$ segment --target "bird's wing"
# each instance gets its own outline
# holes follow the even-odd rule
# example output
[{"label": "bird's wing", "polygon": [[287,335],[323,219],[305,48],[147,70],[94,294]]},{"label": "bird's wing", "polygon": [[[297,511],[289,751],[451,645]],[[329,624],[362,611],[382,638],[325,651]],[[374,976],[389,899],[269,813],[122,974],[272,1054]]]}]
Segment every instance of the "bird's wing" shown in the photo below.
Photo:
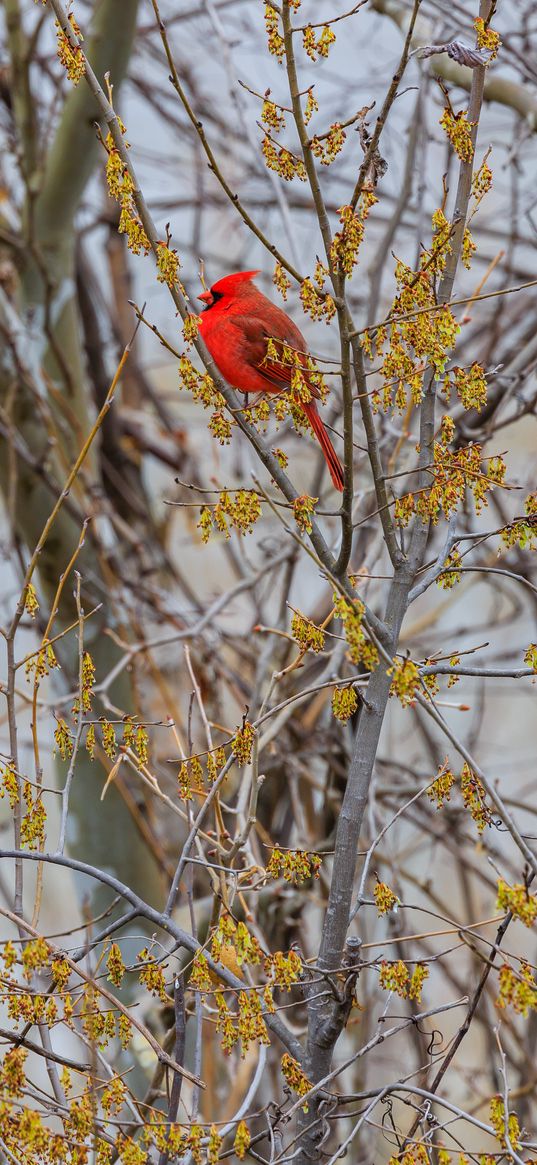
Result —
[{"label": "bird's wing", "polygon": [[315,385],[311,384],[307,374],[306,357],[303,353],[303,340],[297,328],[296,333],[291,321],[286,320],[285,335],[283,328],[278,327],[279,319],[274,320],[275,328],[271,330],[272,320],[269,325],[258,319],[247,316],[234,316],[228,322],[240,331],[245,343],[245,353],[248,363],[255,367],[259,375],[272,387],[284,388],[290,386],[295,364],[275,357],[271,351],[271,347],[283,356],[284,347],[300,353],[300,363],[304,365],[305,376],[312,396],[316,398],[320,395]]}]

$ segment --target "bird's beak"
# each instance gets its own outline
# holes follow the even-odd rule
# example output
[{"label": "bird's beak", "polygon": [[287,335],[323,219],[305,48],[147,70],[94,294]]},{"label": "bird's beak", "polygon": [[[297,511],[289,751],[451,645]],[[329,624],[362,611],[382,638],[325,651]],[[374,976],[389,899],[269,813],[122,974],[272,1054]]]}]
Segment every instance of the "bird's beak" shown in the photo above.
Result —
[{"label": "bird's beak", "polygon": [[209,304],[212,302],[212,296],[210,290],[206,290],[196,298],[204,303]]}]

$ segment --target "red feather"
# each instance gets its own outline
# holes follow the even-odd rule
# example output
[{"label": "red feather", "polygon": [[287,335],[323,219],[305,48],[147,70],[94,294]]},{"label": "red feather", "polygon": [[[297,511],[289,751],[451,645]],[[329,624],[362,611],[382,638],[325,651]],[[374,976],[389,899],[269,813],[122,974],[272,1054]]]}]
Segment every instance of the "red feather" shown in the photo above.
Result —
[{"label": "red feather", "polygon": [[[299,353],[305,379],[313,398],[319,398],[319,392],[308,376],[306,345],[300,330],[286,314],[262,294],[251,281],[258,271],[233,273],[221,279],[199,297],[208,305],[201,315],[201,334],[220,372],[228,382],[243,393],[276,393],[290,387],[294,365],[267,358],[267,341],[271,339],[279,341]],[[306,402],[300,402],[320,444],[335,488],[342,492],[344,481],[343,470],[314,401]]]}]

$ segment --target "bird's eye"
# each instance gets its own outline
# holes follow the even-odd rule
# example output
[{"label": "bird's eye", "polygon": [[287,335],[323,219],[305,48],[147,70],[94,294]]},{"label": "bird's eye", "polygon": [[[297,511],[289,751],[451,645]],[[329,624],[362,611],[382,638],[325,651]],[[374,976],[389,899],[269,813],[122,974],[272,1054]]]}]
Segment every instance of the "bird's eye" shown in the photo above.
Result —
[{"label": "bird's eye", "polygon": [[206,292],[201,296],[199,298],[203,299],[206,305],[204,310],[206,311],[212,307],[216,302],[222,298],[223,293],[210,289],[211,290]]}]

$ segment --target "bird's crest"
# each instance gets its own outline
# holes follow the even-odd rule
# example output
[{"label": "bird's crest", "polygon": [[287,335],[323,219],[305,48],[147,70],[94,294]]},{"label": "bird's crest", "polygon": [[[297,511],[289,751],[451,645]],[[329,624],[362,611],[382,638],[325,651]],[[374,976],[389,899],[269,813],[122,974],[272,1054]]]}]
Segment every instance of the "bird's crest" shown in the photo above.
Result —
[{"label": "bird's crest", "polygon": [[258,270],[252,270],[248,271],[232,273],[222,278],[211,287],[211,291],[221,294],[226,293],[230,293],[236,290],[242,285],[249,282],[255,278],[261,272]]}]

